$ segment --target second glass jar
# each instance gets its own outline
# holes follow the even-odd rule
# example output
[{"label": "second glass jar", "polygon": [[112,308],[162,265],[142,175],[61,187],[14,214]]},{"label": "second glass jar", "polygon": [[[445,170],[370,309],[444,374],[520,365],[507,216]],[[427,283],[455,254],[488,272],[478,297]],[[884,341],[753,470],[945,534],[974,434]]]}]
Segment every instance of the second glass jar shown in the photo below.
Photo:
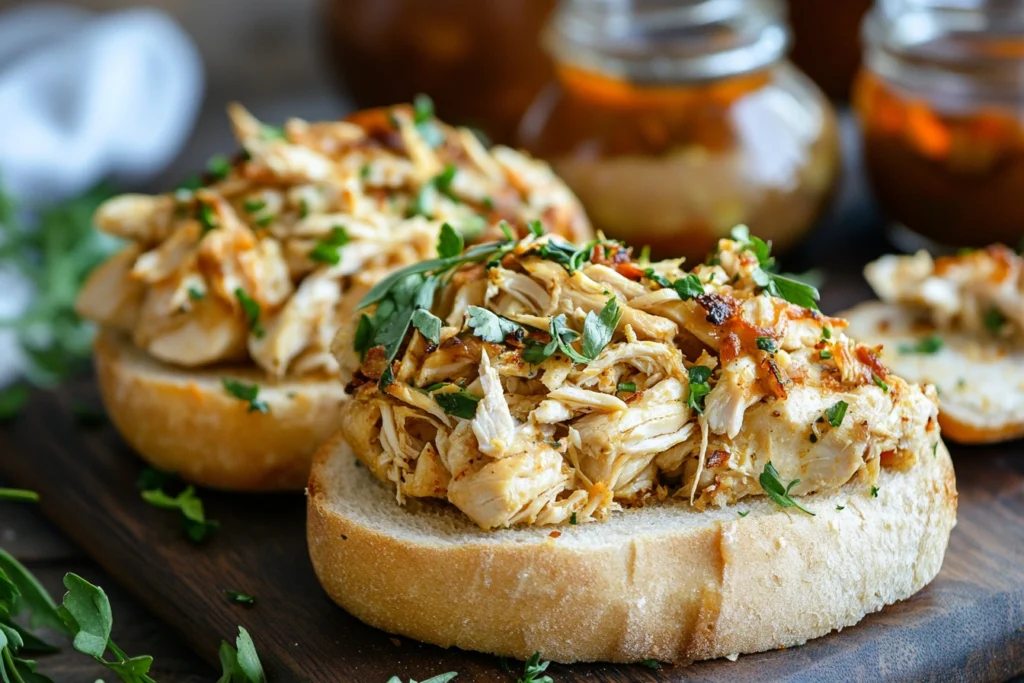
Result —
[{"label": "second glass jar", "polygon": [[582,200],[593,223],[608,236],[639,245],[650,244],[654,257],[702,258],[733,226],[742,223],[783,250],[796,244],[815,221],[830,194],[837,175],[839,152],[834,112],[818,88],[784,58],[789,36],[781,3],[774,0],[635,0],[626,4],[615,0],[570,0],[562,4],[550,22],[544,39],[556,63],[556,80],[540,93],[520,125],[519,144],[550,162]]}]

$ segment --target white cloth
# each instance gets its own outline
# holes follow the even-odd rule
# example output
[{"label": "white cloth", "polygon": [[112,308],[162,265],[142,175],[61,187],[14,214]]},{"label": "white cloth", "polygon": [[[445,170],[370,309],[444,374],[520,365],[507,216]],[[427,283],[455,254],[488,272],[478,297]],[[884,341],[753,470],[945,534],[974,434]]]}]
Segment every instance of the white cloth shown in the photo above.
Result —
[{"label": "white cloth", "polygon": [[[22,206],[59,202],[86,191],[104,179],[137,183],[160,172],[177,154],[191,130],[201,103],[204,78],[201,57],[190,39],[167,15],[151,9],[136,9],[98,15],[69,4],[37,3],[0,12],[0,184]],[[30,286],[0,263],[0,319],[20,315],[31,296]],[[18,374],[20,363],[13,334],[0,332],[0,387]]]}]

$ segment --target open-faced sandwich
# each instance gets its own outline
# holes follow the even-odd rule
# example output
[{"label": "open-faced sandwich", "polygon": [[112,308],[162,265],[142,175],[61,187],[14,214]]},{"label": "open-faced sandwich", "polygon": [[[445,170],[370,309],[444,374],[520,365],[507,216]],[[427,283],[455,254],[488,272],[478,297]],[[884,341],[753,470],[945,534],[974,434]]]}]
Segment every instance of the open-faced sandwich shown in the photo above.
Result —
[{"label": "open-faced sandwich", "polygon": [[404,269],[376,285],[363,299],[358,323],[342,329],[334,345],[353,399],[344,405],[342,431],[316,455],[308,491],[308,542],[315,571],[331,598],[373,626],[429,642],[524,658],[537,651],[556,661],[696,660],[791,646],[858,622],[865,614],[913,594],[937,575],[955,518],[956,494],[951,460],[940,437],[934,388],[909,384],[889,371],[874,350],[844,335],[845,321],[819,313],[814,289],[773,273],[767,244],[738,229],[705,264],[685,272],[678,261],[647,263],[618,242],[596,241],[577,248],[550,234],[495,242]]},{"label": "open-faced sandwich", "polygon": [[884,345],[882,360],[910,381],[936,385],[940,399],[940,421],[944,435],[955,441],[966,443],[996,442],[1024,436],[1024,259],[1005,246],[997,245],[959,255],[934,259],[924,251],[912,256],[887,255],[865,267],[865,276],[881,301],[860,304],[847,313],[851,326],[851,334],[870,343]]},{"label": "open-faced sandwich", "polygon": [[545,164],[505,147],[485,148],[470,130],[449,127],[434,119],[427,99],[416,104],[359,112],[342,121],[313,123],[292,119],[281,129],[262,124],[237,104],[228,111],[241,151],[232,159],[212,159],[207,176],[190,187],[158,196],[122,195],[102,204],[95,217],[99,229],[127,240],[128,245],[94,272],[78,298],[78,313],[102,326],[94,350],[101,392],[110,417],[127,441],[149,462],[201,485],[240,490],[302,489],[314,450],[342,424],[339,403],[345,396],[330,345],[340,321],[350,320],[354,306],[373,283],[394,269],[434,256],[442,226],[449,223],[448,242],[476,241],[500,233],[494,226],[503,219],[524,236],[531,221],[574,240],[590,238],[589,223],[573,195]]}]

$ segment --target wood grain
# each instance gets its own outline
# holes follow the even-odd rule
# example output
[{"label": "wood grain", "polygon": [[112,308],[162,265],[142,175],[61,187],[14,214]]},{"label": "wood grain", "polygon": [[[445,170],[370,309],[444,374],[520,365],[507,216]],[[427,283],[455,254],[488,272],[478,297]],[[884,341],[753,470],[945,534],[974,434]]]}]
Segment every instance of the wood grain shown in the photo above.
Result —
[{"label": "wood grain", "polygon": [[[210,516],[221,521],[223,529],[205,545],[195,547],[183,538],[176,515],[144,505],[134,487],[141,465],[110,427],[88,430],[76,425],[69,411],[73,400],[96,400],[90,382],[81,382],[56,393],[38,394],[15,426],[0,433],[0,473],[17,484],[40,491],[42,510],[159,618],[171,625],[201,656],[214,664],[220,639],[232,638],[241,624],[252,633],[272,681],[384,681],[393,674],[421,679],[446,670],[460,671],[459,681],[515,680],[491,657],[419,644],[366,627],[329,602],[315,581],[305,548],[302,496],[255,496],[203,493]],[[959,521],[942,571],[934,583],[915,597],[867,618],[860,625],[794,649],[660,670],[606,665],[551,666],[557,681],[800,680],[825,677],[834,680],[919,679],[1000,680],[1024,671],[1024,461],[1020,442],[1000,447],[953,449],[960,493]],[[252,593],[260,602],[248,609],[228,602],[221,591],[226,588]]]}]

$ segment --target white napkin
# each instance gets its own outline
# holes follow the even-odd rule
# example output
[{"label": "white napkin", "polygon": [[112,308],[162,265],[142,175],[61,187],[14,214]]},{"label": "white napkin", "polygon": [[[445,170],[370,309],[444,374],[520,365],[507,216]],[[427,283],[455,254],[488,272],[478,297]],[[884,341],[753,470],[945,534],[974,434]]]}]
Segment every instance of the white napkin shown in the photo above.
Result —
[{"label": "white napkin", "polygon": [[[151,9],[135,9],[109,14],[95,14],[69,4],[37,3],[0,12],[0,184],[22,205],[39,205],[74,197],[105,179],[139,182],[160,172],[176,155],[191,130],[201,102],[203,83],[202,59],[188,36],[168,16]],[[30,288],[21,277],[0,267],[0,319],[20,315],[31,296]],[[12,333],[0,333],[0,387],[16,376],[20,363]]]}]

